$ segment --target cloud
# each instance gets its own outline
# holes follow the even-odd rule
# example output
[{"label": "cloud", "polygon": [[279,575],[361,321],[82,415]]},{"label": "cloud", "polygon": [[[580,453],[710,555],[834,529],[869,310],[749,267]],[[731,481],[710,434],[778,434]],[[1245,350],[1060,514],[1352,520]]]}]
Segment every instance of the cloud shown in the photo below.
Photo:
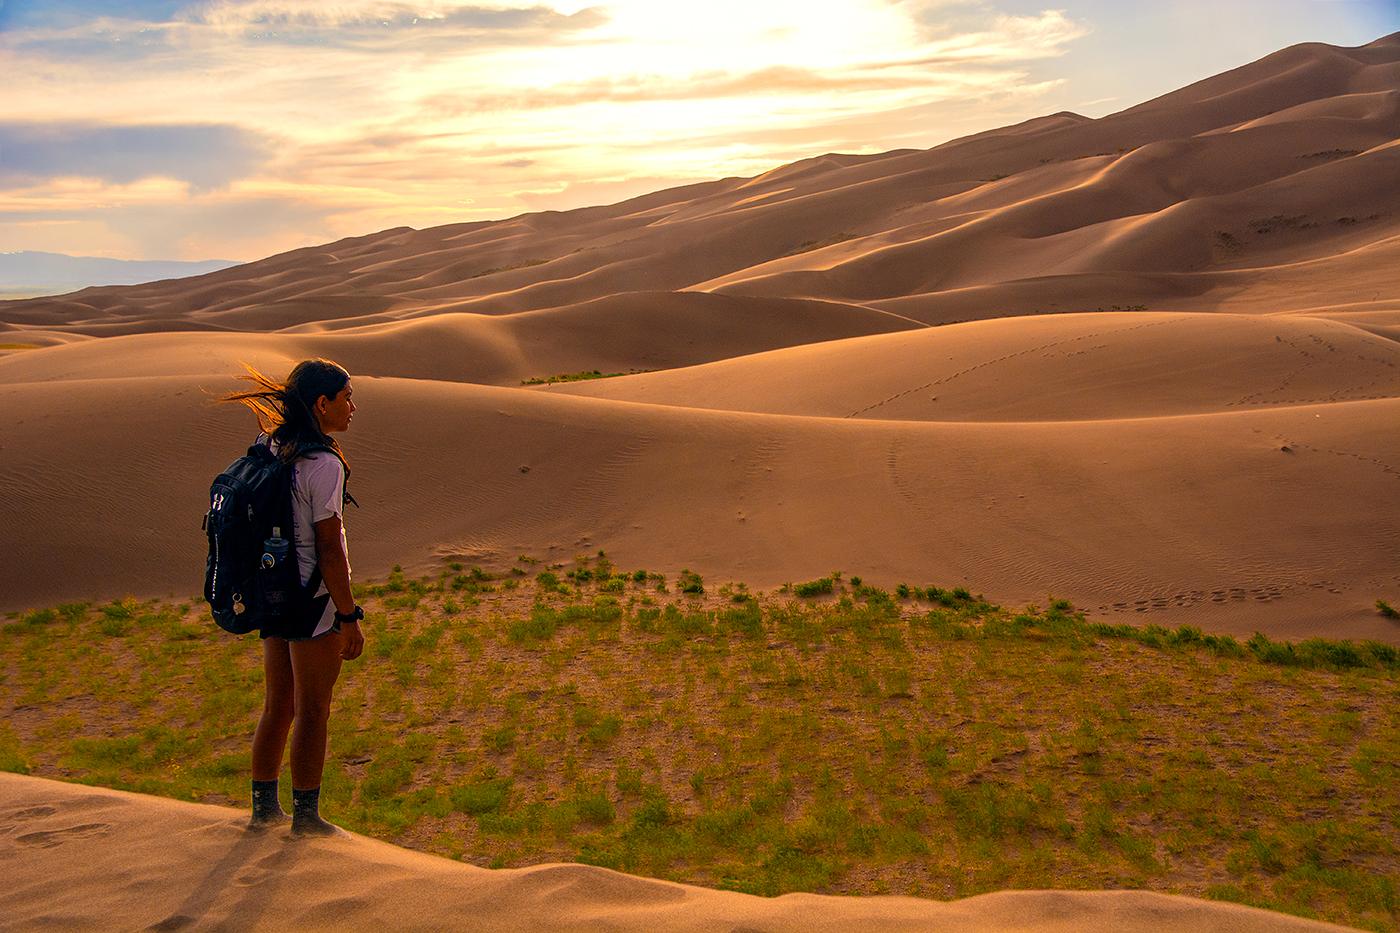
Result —
[{"label": "cloud", "polygon": [[513,196],[532,211],[547,210],[568,210],[587,206],[612,204],[665,189],[706,182],[713,182],[714,178],[637,177],[628,179],[570,182],[553,191],[517,191]]},{"label": "cloud", "polygon": [[[406,223],[419,226],[608,202],[701,178],[755,174],[820,151],[868,151],[939,142],[951,135],[1026,118],[1030,99],[1053,86],[1036,62],[1050,63],[1083,28],[1060,13],[1031,7],[1028,0],[973,2],[830,0],[815,17],[797,0],[709,0],[701,7],[650,0],[183,0],[0,0],[0,55],[13,63],[0,104],[0,211],[9,200],[31,211],[62,204],[80,212],[31,219],[27,231],[50,248],[65,228],[78,242],[101,242],[104,251],[167,256],[247,255],[304,245],[306,236],[339,236]],[[939,9],[962,14],[959,21],[935,21]]]},{"label": "cloud", "polygon": [[344,233],[333,222],[344,209],[320,204],[304,198],[232,194],[213,194],[192,199],[123,202],[112,206],[78,202],[41,209],[0,210],[0,249],[79,250],[74,243],[93,244],[81,247],[110,255],[178,259],[206,259],[212,256],[232,256],[250,259],[334,239]]},{"label": "cloud", "polygon": [[28,29],[68,28],[106,19],[124,20],[157,23],[171,20],[183,8],[189,5],[189,0],[3,0],[0,4],[0,32]]},{"label": "cloud", "polygon": [[603,102],[627,102],[717,98],[760,95],[902,90],[935,80],[940,76],[928,74],[918,76],[864,75],[857,69],[844,73],[786,66],[775,66],[738,74],[711,72],[677,78],[643,75],[608,77],[541,88],[524,88],[517,91],[479,94],[441,94],[425,98],[422,103],[426,111],[435,116],[453,116],[468,113],[556,108]]},{"label": "cloud", "polygon": [[238,196],[159,205],[125,205],[102,219],[137,243],[140,255],[167,255],[180,258],[219,255],[257,256],[329,241],[339,235],[328,221],[345,210],[296,197]]},{"label": "cloud", "polygon": [[568,16],[546,6],[496,7],[396,0],[345,3],[291,2],[285,0],[226,0],[222,2],[198,4],[181,15],[185,22],[262,42],[368,49],[412,43],[416,51],[424,51],[424,43],[523,43],[543,40],[560,34],[591,29],[608,22],[597,8],[586,8]]},{"label": "cloud", "polygon": [[76,122],[0,122],[0,185],[14,187],[38,180],[72,176],[98,178],[110,183],[123,184],[149,177],[167,177],[187,181],[197,189],[216,188],[256,172],[269,158],[269,143],[262,136],[237,127],[215,124],[157,125],[110,125]]},{"label": "cloud", "polygon": [[61,2],[50,5],[24,0],[17,7],[0,0],[0,46],[45,58],[135,60],[164,53],[168,57],[227,45],[303,46],[376,52],[405,48],[419,54],[433,50],[461,51],[464,46],[485,47],[543,44],[596,28],[608,21],[601,9],[589,7],[567,15],[547,6],[498,7],[427,0],[359,0],[333,3],[290,0],[217,0],[213,2]]}]

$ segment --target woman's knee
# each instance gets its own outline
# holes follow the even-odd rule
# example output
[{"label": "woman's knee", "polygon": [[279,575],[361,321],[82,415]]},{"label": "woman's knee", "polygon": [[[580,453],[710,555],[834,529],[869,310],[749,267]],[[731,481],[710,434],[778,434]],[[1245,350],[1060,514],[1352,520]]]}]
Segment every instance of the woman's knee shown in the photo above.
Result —
[{"label": "woman's knee", "polygon": [[296,705],[294,691],[289,689],[285,691],[277,691],[269,690],[265,696],[262,716],[269,720],[279,722],[291,722],[295,715]]},{"label": "woman's knee", "polygon": [[312,723],[324,723],[328,721],[331,707],[329,697],[324,698],[320,697],[304,696],[296,702],[294,712],[294,719],[299,722]]}]

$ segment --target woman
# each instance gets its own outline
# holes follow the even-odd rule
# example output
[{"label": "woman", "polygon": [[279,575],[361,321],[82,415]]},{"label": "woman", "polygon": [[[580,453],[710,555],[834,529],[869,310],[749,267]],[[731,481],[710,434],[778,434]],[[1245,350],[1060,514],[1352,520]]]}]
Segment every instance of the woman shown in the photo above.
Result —
[{"label": "woman", "polygon": [[344,492],[348,469],[341,447],[331,435],[348,430],[355,409],[348,371],[325,359],[310,359],[297,364],[282,385],[249,367],[245,379],[258,388],[223,397],[247,405],[256,415],[264,433],[257,438],[293,467],[294,544],[303,586],[309,585],[314,568],[320,567],[322,580],[305,613],[278,631],[261,630],[267,695],[252,746],[252,829],[262,829],[288,819],[278,800],[278,776],[290,729],[293,794],[292,834],[299,835],[331,835],[342,831],[319,816],[319,797],[327,740],[327,725],[332,691],[343,661],[359,658],[365,642],[359,623],[364,614],[353,599],[343,520],[343,502],[355,501]]}]

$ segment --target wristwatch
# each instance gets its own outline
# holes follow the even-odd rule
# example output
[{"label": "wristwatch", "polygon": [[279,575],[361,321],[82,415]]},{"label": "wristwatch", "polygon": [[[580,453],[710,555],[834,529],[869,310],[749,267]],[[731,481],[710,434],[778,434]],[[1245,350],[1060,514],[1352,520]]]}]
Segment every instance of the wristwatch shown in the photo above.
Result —
[{"label": "wristwatch", "polygon": [[342,624],[346,624],[362,620],[365,616],[364,610],[357,604],[351,612],[343,614],[339,612],[335,612],[335,621]]}]

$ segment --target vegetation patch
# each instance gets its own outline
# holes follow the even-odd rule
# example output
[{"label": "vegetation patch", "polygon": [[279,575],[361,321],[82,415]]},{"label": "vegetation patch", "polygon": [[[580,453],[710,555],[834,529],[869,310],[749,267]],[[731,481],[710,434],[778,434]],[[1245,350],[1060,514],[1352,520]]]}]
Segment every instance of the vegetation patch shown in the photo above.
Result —
[{"label": "vegetation patch", "polygon": [[[322,802],[327,815],[351,829],[415,848],[497,867],[575,860],[663,878],[768,895],[792,891],[956,897],[1009,888],[1135,888],[1230,900],[1376,930],[1400,930],[1400,660],[1394,647],[1378,643],[1229,637],[1191,628],[1133,627],[1090,620],[1065,601],[1008,610],[957,586],[876,583],[834,573],[817,581],[823,600],[704,581],[688,570],[668,592],[661,574],[617,568],[602,552],[565,564],[519,561],[535,578],[453,564],[428,577],[393,574],[356,590],[367,611],[365,656],[346,666],[335,696]],[[258,643],[219,632],[200,605],[125,599],[97,605],[72,603],[13,614],[0,628],[0,769],[240,807],[248,805],[249,742],[263,698]]]},{"label": "vegetation patch", "polygon": [[848,232],[842,232],[822,239],[807,240],[794,247],[778,258],[783,258],[804,253],[859,238],[860,234]]},{"label": "vegetation patch", "polygon": [[521,380],[522,385],[550,384],[562,382],[568,382],[607,378],[625,375],[643,373],[651,370],[632,369],[625,372],[618,372],[606,373],[596,370],[575,372],[544,377],[537,377]]},{"label": "vegetation patch", "polygon": [[466,279],[473,279],[503,272],[517,270],[542,265],[552,261],[549,259],[540,258],[525,260],[514,264],[498,267],[492,267],[466,276]]}]

